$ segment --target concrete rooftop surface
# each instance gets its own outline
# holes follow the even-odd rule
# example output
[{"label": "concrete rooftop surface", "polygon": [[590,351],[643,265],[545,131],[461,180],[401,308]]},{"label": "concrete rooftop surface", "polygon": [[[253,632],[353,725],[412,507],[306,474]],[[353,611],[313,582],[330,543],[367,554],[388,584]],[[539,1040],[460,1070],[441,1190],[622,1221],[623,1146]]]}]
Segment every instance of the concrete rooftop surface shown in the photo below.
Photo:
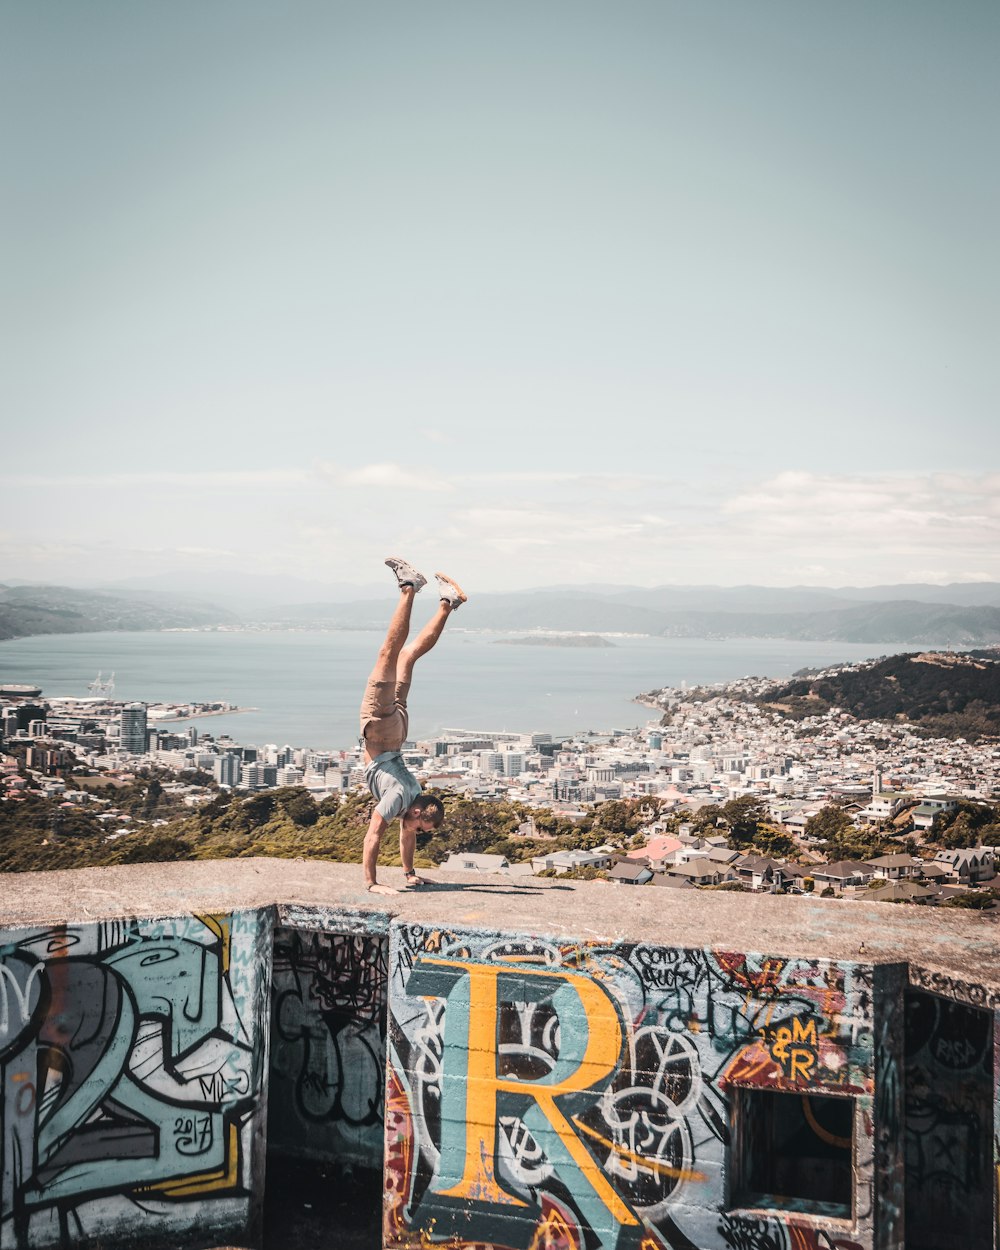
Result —
[{"label": "concrete rooftop surface", "polygon": [[[431,883],[390,897],[373,895],[363,889],[360,865],[301,860],[249,859],[160,863],[35,873],[0,874],[0,925],[10,928],[128,917],[163,917],[186,913],[225,912],[277,906],[280,922],[296,924],[299,908],[346,914],[359,924],[383,930],[390,920],[439,926],[519,931],[577,941],[642,942],[668,947],[709,948],[779,956],[831,959],[873,964],[907,962],[912,982],[987,1008],[1000,1005],[1000,925],[993,916],[941,908],[719,891],[675,891],[596,882],[422,870]],[[381,869],[384,884],[402,885],[400,869]]]}]

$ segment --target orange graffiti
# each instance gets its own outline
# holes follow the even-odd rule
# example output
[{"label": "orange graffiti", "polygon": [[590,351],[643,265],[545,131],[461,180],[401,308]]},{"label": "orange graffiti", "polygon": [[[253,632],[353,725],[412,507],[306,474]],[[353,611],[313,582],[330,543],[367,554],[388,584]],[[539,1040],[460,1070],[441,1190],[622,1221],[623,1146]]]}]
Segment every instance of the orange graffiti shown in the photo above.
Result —
[{"label": "orange graffiti", "polygon": [[774,1032],[774,1039],[771,1043],[770,1050],[772,1057],[778,1061],[788,1079],[808,1081],[811,1077],[817,1061],[818,1040],[815,1019],[803,1020],[796,1016],[789,1027],[785,1025],[779,1026]]},{"label": "orange graffiti", "polygon": [[715,958],[720,968],[730,976],[736,984],[756,993],[778,990],[781,975],[785,967],[785,960],[771,958],[763,960],[759,972],[748,968],[746,954],[739,952],[715,952]]}]

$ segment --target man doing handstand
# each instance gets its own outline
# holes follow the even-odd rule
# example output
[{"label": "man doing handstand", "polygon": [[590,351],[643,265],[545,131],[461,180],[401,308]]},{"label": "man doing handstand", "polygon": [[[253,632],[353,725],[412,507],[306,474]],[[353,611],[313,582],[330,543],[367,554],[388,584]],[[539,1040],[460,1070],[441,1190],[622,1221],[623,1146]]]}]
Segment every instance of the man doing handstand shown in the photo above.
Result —
[{"label": "man doing handstand", "polygon": [[365,691],[360,710],[360,721],[366,765],[365,780],[376,802],[364,842],[363,861],[366,889],[378,894],[394,894],[399,891],[376,882],[376,868],[381,839],[394,818],[400,817],[400,857],[408,886],[427,884],[415,873],[413,863],[417,832],[428,832],[441,826],[445,807],[439,798],[422,794],[421,785],[405,765],[400,749],[408,734],[407,697],[416,660],[429,651],[439,639],[449,616],[468,598],[455,581],[441,573],[435,574],[441,598],[437,612],[411,645],[407,646],[413,600],[427,579],[401,559],[393,557],[385,561],[398,578],[400,596]]}]

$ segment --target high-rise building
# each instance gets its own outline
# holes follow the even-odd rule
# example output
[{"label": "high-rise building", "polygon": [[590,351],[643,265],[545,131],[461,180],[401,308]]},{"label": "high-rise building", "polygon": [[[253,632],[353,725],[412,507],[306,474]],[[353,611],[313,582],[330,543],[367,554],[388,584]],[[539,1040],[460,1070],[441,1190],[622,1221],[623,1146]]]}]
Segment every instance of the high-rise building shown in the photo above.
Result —
[{"label": "high-rise building", "polygon": [[47,718],[47,707],[31,703],[19,705],[9,710],[16,712],[18,730],[27,733],[32,721],[39,719],[43,720]]},{"label": "high-rise building", "polygon": [[244,763],[241,769],[241,786],[250,789],[261,789],[275,786],[277,782],[277,768],[272,764],[250,763]]},{"label": "high-rise building", "polygon": [[227,753],[216,757],[213,764],[213,776],[219,785],[231,788],[239,785],[242,761],[239,755],[235,753]]},{"label": "high-rise building", "polygon": [[146,705],[142,703],[131,703],[122,708],[119,743],[120,750],[126,753],[140,755],[146,753],[146,740],[147,716]]}]

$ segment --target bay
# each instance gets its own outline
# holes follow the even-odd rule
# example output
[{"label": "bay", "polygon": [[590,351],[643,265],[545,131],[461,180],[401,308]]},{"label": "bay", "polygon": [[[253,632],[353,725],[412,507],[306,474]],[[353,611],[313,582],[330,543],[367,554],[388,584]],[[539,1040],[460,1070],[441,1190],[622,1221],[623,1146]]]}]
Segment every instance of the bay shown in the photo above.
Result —
[{"label": "bay", "polygon": [[[319,750],[349,750],[358,740],[358,702],[382,636],[374,631],[173,632],[168,631],[34,636],[0,642],[0,683],[33,683],[42,687],[45,697],[87,696],[90,681],[115,671],[115,699],[149,702],[224,701],[255,710],[168,724],[172,730],[194,723],[201,733],[228,734],[242,743],[306,746]],[[445,728],[551,734],[556,738],[647,725],[656,712],[633,702],[637,695],[666,686],[709,684],[751,675],[784,679],[798,669],[861,660],[904,650],[899,645],[745,639],[710,640],[612,636],[609,648],[497,645],[512,635],[452,628],[417,666],[410,701],[412,737],[419,739],[439,734]]]}]

